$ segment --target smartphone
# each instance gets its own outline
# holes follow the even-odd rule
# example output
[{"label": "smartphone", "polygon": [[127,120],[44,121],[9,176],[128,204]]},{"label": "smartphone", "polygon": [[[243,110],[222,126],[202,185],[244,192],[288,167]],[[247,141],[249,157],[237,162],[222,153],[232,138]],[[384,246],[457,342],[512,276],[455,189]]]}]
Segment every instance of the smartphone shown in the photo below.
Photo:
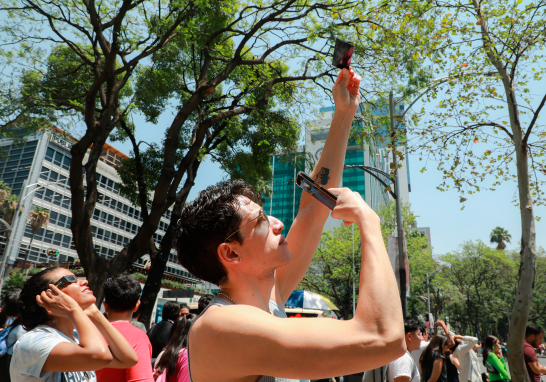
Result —
[{"label": "smartphone", "polygon": [[333,56],[333,60],[332,64],[338,68],[342,69],[345,68],[349,69],[354,49],[353,44],[337,39],[336,38],[336,42]]},{"label": "smartphone", "polygon": [[298,186],[329,208],[331,211],[336,207],[337,197],[320,185],[305,173],[301,171],[297,174],[296,182]]}]

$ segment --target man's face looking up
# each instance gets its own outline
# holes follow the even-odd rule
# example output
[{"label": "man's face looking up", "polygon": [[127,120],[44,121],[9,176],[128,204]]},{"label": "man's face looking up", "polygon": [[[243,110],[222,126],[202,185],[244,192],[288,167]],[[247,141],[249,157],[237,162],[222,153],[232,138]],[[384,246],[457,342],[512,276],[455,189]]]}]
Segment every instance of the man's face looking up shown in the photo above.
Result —
[{"label": "man's face looking up", "polygon": [[[225,252],[224,243],[219,246],[219,254],[226,260],[238,261],[240,266],[236,267],[238,271],[260,275],[267,273],[271,274],[273,270],[290,262],[291,257],[288,247],[288,243],[281,233],[284,227],[283,223],[279,220],[272,216],[263,216],[263,211],[260,206],[247,198],[242,196],[238,198],[240,205],[239,213],[242,217],[239,229],[244,238],[243,246],[234,240],[228,243],[231,253]],[[228,274],[230,269],[228,266]]]},{"label": "man's face looking up", "polygon": [[541,345],[544,334],[544,332],[542,332],[537,335],[531,335],[526,338],[527,342],[533,346],[533,347],[537,348]]}]

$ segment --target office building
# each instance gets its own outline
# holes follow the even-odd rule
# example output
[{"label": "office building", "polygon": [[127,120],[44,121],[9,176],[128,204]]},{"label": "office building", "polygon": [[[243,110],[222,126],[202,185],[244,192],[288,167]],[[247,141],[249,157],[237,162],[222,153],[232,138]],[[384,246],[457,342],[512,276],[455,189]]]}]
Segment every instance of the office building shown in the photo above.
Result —
[{"label": "office building", "polygon": [[[6,264],[12,265],[25,259],[28,251],[28,261],[39,263],[47,263],[51,261],[77,261],[77,252],[72,241],[71,222],[71,194],[68,182],[71,160],[70,149],[75,139],[54,128],[44,128],[36,134],[28,136],[24,145],[18,145],[8,140],[0,140],[1,157],[4,161],[0,168],[0,178],[10,186],[14,195],[19,195],[23,212],[18,219],[14,219],[14,225],[7,250],[0,246],[0,254],[7,257]],[[120,179],[115,169],[126,156],[109,144],[105,144],[97,169],[97,185],[100,196],[92,216],[92,234],[96,252],[101,256],[107,259],[114,257],[134,236],[142,222],[140,208],[133,206],[129,200],[120,194],[118,186]],[[181,266],[174,252],[170,255],[164,275],[175,281],[187,283],[201,282]],[[36,207],[42,207],[48,210],[50,215],[49,223],[34,234],[25,219],[30,211]],[[154,235],[155,242],[159,244],[169,224],[171,211],[167,211],[161,219],[158,229]],[[145,269],[150,257],[145,255],[134,263],[135,267]],[[47,256],[48,248],[60,253],[57,257]],[[0,238],[4,243],[6,238]]]},{"label": "office building", "polygon": [[[287,233],[298,211],[302,191],[294,182],[296,174],[305,167],[303,160],[296,160],[294,155],[273,155],[271,162],[273,170],[273,192],[271,197],[266,199],[264,205],[265,211],[280,219],[286,224],[283,233]],[[347,187],[360,193],[368,204],[375,210],[388,203],[392,198],[385,190],[385,186],[369,174],[360,169],[344,169],[340,187]],[[359,144],[352,138],[348,145],[345,156],[345,165],[361,165],[374,167],[389,174],[392,155],[386,144]],[[321,108],[319,118],[312,122],[312,127],[306,132],[305,146],[299,150],[299,159],[309,155],[315,163],[320,157],[333,119],[334,107]],[[411,189],[409,182],[409,175],[407,159],[401,162],[402,166],[399,170],[400,193],[402,202],[409,203],[409,193]],[[324,230],[329,230],[342,223],[330,217],[325,224]],[[388,179],[378,174],[381,179],[394,190]],[[310,174],[312,168],[307,160],[305,171]],[[397,149],[407,151],[405,146],[401,146]],[[355,121],[353,127],[357,127],[359,122]],[[374,110],[374,114],[380,114],[379,110]]]}]

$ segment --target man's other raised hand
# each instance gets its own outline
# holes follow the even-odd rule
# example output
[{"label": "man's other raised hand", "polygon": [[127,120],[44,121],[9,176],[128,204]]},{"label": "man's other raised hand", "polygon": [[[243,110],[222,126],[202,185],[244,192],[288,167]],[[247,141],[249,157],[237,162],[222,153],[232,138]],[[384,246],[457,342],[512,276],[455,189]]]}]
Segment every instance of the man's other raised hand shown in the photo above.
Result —
[{"label": "man's other raised hand", "polygon": [[359,88],[361,80],[360,76],[355,74],[352,68],[344,69],[340,72],[332,89],[333,98],[335,103],[336,111],[351,113],[354,115],[358,109],[360,102],[360,97]]}]

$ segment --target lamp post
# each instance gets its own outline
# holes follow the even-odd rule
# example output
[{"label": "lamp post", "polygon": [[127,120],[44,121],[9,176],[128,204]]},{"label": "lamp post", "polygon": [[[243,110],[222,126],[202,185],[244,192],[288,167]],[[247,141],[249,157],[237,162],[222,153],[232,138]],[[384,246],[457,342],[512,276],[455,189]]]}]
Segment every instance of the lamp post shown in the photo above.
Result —
[{"label": "lamp post", "polygon": [[[396,178],[391,177],[388,173],[374,167],[359,165],[344,165],[344,169],[357,168],[364,171],[377,180],[386,188],[388,187],[384,180],[380,178],[377,174],[379,174],[390,180],[394,185],[395,192],[391,191],[388,191],[396,202],[396,213],[397,227],[399,238],[398,249],[399,247],[400,281],[400,295],[404,317],[407,316],[407,303],[405,286],[406,286],[406,277],[404,262],[403,244],[400,240],[402,227],[401,214],[401,207],[399,195],[399,191]],[[354,287],[355,283],[354,278],[354,249],[353,252],[353,306],[355,297]],[[353,247],[354,245],[354,234],[353,236]]]}]

